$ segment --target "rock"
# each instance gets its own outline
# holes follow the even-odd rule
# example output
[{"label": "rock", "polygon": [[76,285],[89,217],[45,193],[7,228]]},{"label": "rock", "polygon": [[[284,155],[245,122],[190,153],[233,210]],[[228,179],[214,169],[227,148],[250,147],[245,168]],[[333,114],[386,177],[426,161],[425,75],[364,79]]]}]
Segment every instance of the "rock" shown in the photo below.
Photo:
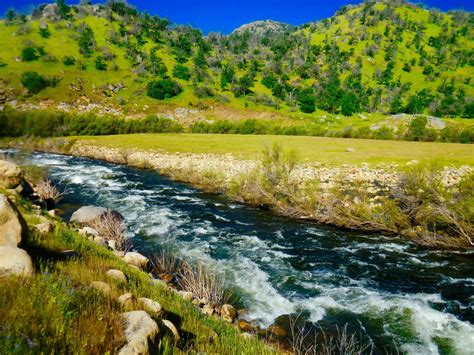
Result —
[{"label": "rock", "polygon": [[137,301],[135,297],[130,293],[127,293],[122,295],[118,298],[118,302],[122,304],[125,308],[133,308],[135,304]]},{"label": "rock", "polygon": [[148,258],[139,253],[135,252],[127,252],[124,257],[123,260],[128,264],[144,269],[147,267],[148,263]]},{"label": "rock", "polygon": [[[73,213],[69,221],[72,223],[84,224],[92,222],[95,219],[105,214],[108,210],[104,207],[92,206],[83,206]],[[116,211],[112,211],[113,215],[121,220],[124,219],[122,215]]]},{"label": "rock", "polygon": [[94,237],[93,241],[94,241],[95,244],[107,247],[108,245],[104,238],[100,237]]},{"label": "rock", "polygon": [[437,117],[429,116],[428,119],[428,125],[429,127],[437,130],[441,130],[445,128],[446,126],[446,122],[445,122],[441,119]]},{"label": "rock", "polygon": [[230,323],[232,323],[235,319],[237,315],[237,313],[235,309],[232,305],[228,304],[224,304],[221,308],[220,313],[222,318],[226,321]]},{"label": "rock", "polygon": [[108,239],[107,244],[112,250],[116,250],[116,241],[114,240],[109,240]]},{"label": "rock", "polygon": [[20,183],[15,189],[16,192],[21,196],[25,198],[29,197],[34,194],[34,191],[30,184],[25,180],[23,178],[20,182]]},{"label": "rock", "polygon": [[4,160],[0,160],[0,188],[9,189],[14,189],[19,186],[23,178],[23,173],[20,167],[16,164],[9,161]]},{"label": "rock", "polygon": [[182,297],[185,301],[190,301],[188,302],[192,301],[194,296],[193,295],[191,292],[183,291],[178,291],[178,295]]},{"label": "rock", "polygon": [[53,232],[54,230],[54,224],[50,222],[44,222],[46,223],[41,223],[34,226],[35,229],[41,234],[49,234]]},{"label": "rock", "polygon": [[60,11],[58,5],[54,3],[50,3],[52,4],[48,4],[43,8],[42,15],[42,19],[46,20],[55,21],[59,20],[61,17]]},{"label": "rock", "polygon": [[125,252],[121,251],[114,250],[113,252],[115,256],[119,258],[123,258],[125,256]]},{"label": "rock", "polygon": [[99,237],[99,232],[96,230],[90,227],[86,227],[88,226],[78,230],[79,234],[86,236]]},{"label": "rock", "polygon": [[100,281],[93,281],[91,284],[92,287],[101,292],[105,294],[109,294],[111,292],[111,288],[107,283]]},{"label": "rock", "polygon": [[53,217],[57,217],[58,213],[56,210],[52,209],[53,210],[50,210],[47,212],[49,216]]},{"label": "rock", "polygon": [[245,320],[239,320],[238,323],[239,330],[240,329],[245,332],[254,332],[255,330],[254,326],[249,322]]},{"label": "rock", "polygon": [[114,269],[111,269],[107,271],[106,275],[111,278],[119,282],[127,283],[127,278],[125,274],[122,271]]},{"label": "rock", "polygon": [[213,307],[207,304],[205,304],[202,309],[203,313],[209,315],[209,316],[213,315],[214,311],[215,311]]},{"label": "rock", "polygon": [[175,342],[179,342],[180,340],[181,339],[178,331],[174,324],[171,321],[164,319],[163,318],[162,322],[164,326],[170,330],[174,337]]},{"label": "rock", "polygon": [[0,277],[11,276],[13,275],[18,276],[27,277],[32,275],[34,271],[32,262],[31,258],[25,250],[18,248],[14,246],[0,246]]},{"label": "rock", "polygon": [[240,335],[243,339],[248,340],[249,340],[253,339],[253,335],[249,333],[243,332],[245,333],[241,333]]},{"label": "rock", "polygon": [[153,300],[146,298],[138,298],[138,303],[144,310],[153,315],[158,315],[160,314],[162,310],[162,306],[157,302]]},{"label": "rock", "polygon": [[6,246],[6,245],[15,247],[19,245],[24,237],[26,237],[27,233],[27,226],[23,218],[19,212],[14,204],[4,195],[0,193],[0,246]]},{"label": "rock", "polygon": [[275,325],[271,325],[271,326],[267,328],[268,333],[278,337],[283,338],[287,336],[287,334],[286,330],[279,326]]},{"label": "rock", "polygon": [[122,314],[124,325],[124,332],[127,342],[125,346],[117,353],[120,355],[126,355],[149,354],[149,342],[154,343],[155,339],[159,333],[159,328],[155,321],[144,311],[133,311]]},{"label": "rock", "polygon": [[356,152],[354,148],[348,148],[347,147],[346,152],[352,153]]}]

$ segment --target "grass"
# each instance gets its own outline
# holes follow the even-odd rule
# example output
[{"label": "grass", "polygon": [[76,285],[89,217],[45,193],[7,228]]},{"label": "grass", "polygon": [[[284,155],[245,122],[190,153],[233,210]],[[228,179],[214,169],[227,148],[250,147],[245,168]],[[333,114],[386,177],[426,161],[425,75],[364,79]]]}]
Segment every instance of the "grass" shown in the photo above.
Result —
[{"label": "grass", "polygon": [[[64,353],[91,354],[116,353],[124,343],[120,313],[124,312],[117,300],[118,295],[130,292],[138,297],[145,297],[158,301],[165,310],[164,318],[172,321],[180,330],[182,341],[174,347],[172,338],[165,335],[157,352],[162,353],[181,353],[194,352],[217,353],[270,353],[277,352],[256,338],[246,339],[242,338],[239,331],[218,318],[204,316],[191,304],[183,300],[167,287],[152,284],[149,275],[130,267],[104,248],[93,243],[57,222],[54,234],[41,236],[31,231],[24,247],[33,258],[37,273],[32,278],[25,280],[12,277],[3,279],[0,289],[0,349],[10,353]],[[128,276],[128,284],[120,284],[107,278],[106,271],[111,268],[122,270]],[[90,287],[91,281],[105,281],[111,286],[111,294],[103,294]],[[31,214],[28,204],[23,201],[20,210],[30,225],[38,222],[38,217]],[[73,250],[76,256],[68,258],[64,255],[64,250]]]},{"label": "grass", "polygon": [[[77,141],[95,145],[116,148],[149,150],[176,153],[215,154],[232,154],[235,158],[252,159],[259,159],[264,145],[270,146],[275,142],[287,149],[293,149],[297,151],[303,161],[307,163],[322,163],[330,165],[353,164],[359,165],[364,162],[371,164],[390,163],[404,164],[412,160],[426,161],[435,159],[445,165],[474,165],[474,145],[394,141],[293,136],[279,136],[196,134],[137,134],[135,135],[127,135],[92,137],[80,137]],[[347,152],[347,148],[353,148],[356,152]]]}]

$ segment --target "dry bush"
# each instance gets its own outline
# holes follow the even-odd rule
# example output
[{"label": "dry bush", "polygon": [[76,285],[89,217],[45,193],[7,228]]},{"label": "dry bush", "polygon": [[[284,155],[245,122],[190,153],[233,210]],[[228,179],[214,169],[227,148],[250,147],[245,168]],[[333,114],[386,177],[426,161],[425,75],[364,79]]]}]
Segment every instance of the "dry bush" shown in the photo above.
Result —
[{"label": "dry bush", "polygon": [[105,241],[114,241],[116,249],[124,252],[129,251],[132,247],[132,240],[125,235],[125,225],[122,219],[117,216],[112,210],[108,209],[106,213],[90,222],[88,225],[99,233],[99,236],[105,239]]},{"label": "dry bush", "polygon": [[181,260],[174,255],[169,251],[162,250],[156,253],[155,253],[150,257],[150,261],[152,266],[152,272],[157,275],[161,275],[165,274],[174,275],[180,272],[182,264]]},{"label": "dry bush", "polygon": [[42,200],[46,200],[50,199],[54,201],[54,202],[58,202],[62,197],[65,193],[67,191],[61,191],[48,179],[42,179],[36,184],[35,188],[35,192]]},{"label": "dry bush", "polygon": [[219,307],[228,302],[229,298],[229,294],[226,289],[225,284],[225,276],[198,263],[195,267],[185,262],[182,266],[178,276],[178,282],[180,287],[185,291],[191,292],[196,297],[215,307]]}]

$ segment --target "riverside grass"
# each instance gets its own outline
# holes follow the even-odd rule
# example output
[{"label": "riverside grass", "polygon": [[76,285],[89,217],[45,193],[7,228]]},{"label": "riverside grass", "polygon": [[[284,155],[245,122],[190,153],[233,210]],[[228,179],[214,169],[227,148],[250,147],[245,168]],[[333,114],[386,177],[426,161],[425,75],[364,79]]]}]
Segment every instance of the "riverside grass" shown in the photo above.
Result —
[{"label": "riverside grass", "polygon": [[[93,354],[116,353],[125,342],[120,315],[123,311],[116,300],[118,296],[126,292],[130,292],[140,297],[147,297],[158,301],[166,311],[165,318],[171,319],[180,329],[183,341],[174,347],[171,334],[161,333],[162,341],[158,352],[168,354],[191,353],[195,352],[216,353],[268,354],[277,353],[278,349],[270,348],[257,338],[243,339],[236,328],[217,318],[203,316],[191,303],[183,300],[175,293],[169,289],[152,283],[149,275],[130,267],[104,248],[97,245],[68,228],[61,222],[55,219],[55,230],[53,234],[41,236],[31,229],[28,239],[23,247],[33,258],[36,270],[35,275],[29,279],[7,278],[2,280],[0,291],[0,349],[9,353],[64,353]],[[40,218],[32,213],[30,202],[22,200],[18,207],[30,226],[40,222]],[[130,281],[125,286],[106,277],[106,271],[111,268],[118,269],[124,272]],[[90,287],[91,281],[105,281],[113,288],[109,295],[104,295]],[[64,250],[73,250],[76,257],[66,258]]]},{"label": "riverside grass", "polygon": [[[213,134],[136,134],[132,135],[120,135],[70,138],[71,141],[110,148],[133,149],[174,153],[215,154],[221,155],[230,154],[239,159],[260,159],[263,146],[271,146],[276,143],[289,150],[296,150],[303,163],[321,163],[333,166],[344,164],[350,164],[359,165],[365,162],[373,165],[382,163],[389,164],[405,164],[413,160],[424,161],[436,160],[442,165],[474,165],[474,145],[441,143],[394,141],[336,138],[293,136],[285,136]],[[347,149],[355,149],[349,153]]]}]

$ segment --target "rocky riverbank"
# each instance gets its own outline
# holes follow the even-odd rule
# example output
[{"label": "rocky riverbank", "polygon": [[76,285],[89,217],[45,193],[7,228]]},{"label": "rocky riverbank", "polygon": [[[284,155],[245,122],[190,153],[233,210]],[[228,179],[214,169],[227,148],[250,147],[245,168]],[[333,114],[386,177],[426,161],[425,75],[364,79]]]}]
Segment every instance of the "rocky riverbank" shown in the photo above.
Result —
[{"label": "rocky riverbank", "polygon": [[[352,229],[403,235],[425,246],[445,248],[455,248],[473,247],[469,232],[473,229],[471,215],[462,221],[452,215],[451,206],[443,205],[443,199],[451,203],[451,198],[459,198],[459,186],[472,179],[474,169],[469,166],[454,167],[446,166],[433,171],[413,160],[404,166],[393,164],[382,164],[378,166],[360,165],[327,166],[319,164],[301,164],[297,162],[240,160],[231,155],[176,153],[106,147],[79,140],[53,139],[28,144],[30,149],[56,153],[63,153],[137,167],[153,169],[176,180],[191,183],[208,192],[225,193],[239,202],[270,207],[281,214]],[[436,213],[451,224],[449,233],[431,229],[431,221],[414,218],[409,214],[418,213],[420,205],[432,210],[433,220],[437,218]],[[20,147],[25,143],[14,141],[7,144],[12,147]],[[434,205],[426,195],[438,195]],[[278,159],[283,159],[281,151]],[[441,216],[444,210],[447,216]],[[410,205],[408,210],[405,205]]]}]

